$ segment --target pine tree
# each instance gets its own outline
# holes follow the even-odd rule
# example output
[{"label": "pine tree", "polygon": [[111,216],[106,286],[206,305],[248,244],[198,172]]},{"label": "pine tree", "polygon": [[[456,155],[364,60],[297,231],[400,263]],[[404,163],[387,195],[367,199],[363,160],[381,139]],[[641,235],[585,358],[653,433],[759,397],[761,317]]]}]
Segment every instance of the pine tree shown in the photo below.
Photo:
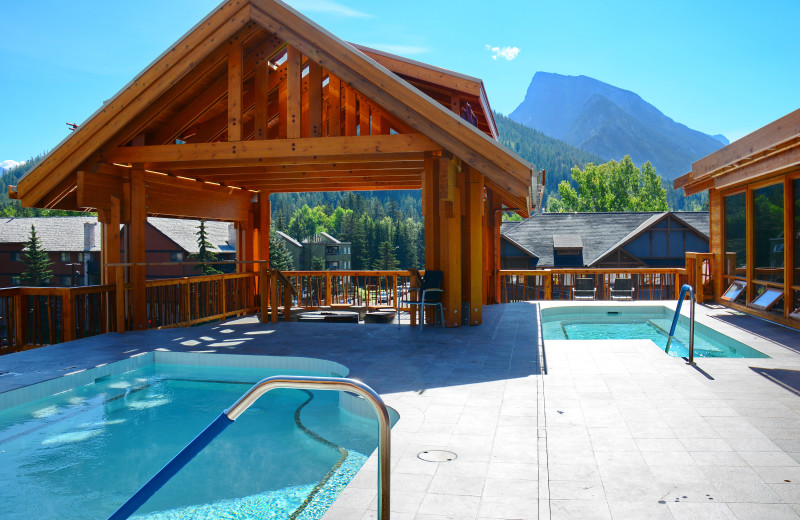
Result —
[{"label": "pine tree", "polygon": [[199,251],[198,253],[190,256],[192,258],[203,263],[194,268],[201,270],[201,275],[206,275],[221,274],[221,271],[217,269],[212,265],[207,264],[206,262],[212,262],[217,260],[217,255],[212,250],[214,246],[207,240],[207,233],[205,229],[205,222],[201,220],[197,231]]},{"label": "pine tree", "polygon": [[25,264],[25,270],[21,276],[21,283],[26,286],[44,286],[48,285],[52,275],[52,271],[51,267],[53,263],[49,258],[48,253],[42,249],[34,226],[32,224],[29,241],[25,245],[24,252],[22,256],[23,263]]},{"label": "pine tree", "polygon": [[315,256],[312,258],[311,269],[313,271],[321,271],[325,270],[325,262],[323,258],[321,257]]},{"label": "pine tree", "polygon": [[378,257],[375,262],[374,269],[381,270],[393,270],[397,268],[398,262],[395,256],[393,247],[390,241],[382,241],[379,247]]},{"label": "pine tree", "polygon": [[294,270],[293,259],[283,239],[280,239],[275,232],[271,230],[269,234],[269,257],[270,267],[283,271],[289,271]]}]

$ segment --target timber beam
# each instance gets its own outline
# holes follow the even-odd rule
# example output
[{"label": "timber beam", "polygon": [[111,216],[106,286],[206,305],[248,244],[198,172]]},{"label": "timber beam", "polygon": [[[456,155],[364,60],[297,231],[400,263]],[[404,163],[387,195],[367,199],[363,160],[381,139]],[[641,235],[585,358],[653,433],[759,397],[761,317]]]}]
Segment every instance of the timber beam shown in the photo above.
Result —
[{"label": "timber beam", "polygon": [[301,158],[313,162],[349,160],[357,156],[373,161],[397,154],[404,156],[439,150],[440,146],[421,134],[397,134],[390,135],[346,137],[306,138],[250,141],[202,143],[190,143],[178,145],[131,146],[119,148],[109,154],[108,162],[119,164],[142,163],[148,165],[155,163],[163,166],[170,165],[175,166],[189,162],[199,167],[219,167],[220,163],[238,166],[258,166],[270,159],[278,161]]}]

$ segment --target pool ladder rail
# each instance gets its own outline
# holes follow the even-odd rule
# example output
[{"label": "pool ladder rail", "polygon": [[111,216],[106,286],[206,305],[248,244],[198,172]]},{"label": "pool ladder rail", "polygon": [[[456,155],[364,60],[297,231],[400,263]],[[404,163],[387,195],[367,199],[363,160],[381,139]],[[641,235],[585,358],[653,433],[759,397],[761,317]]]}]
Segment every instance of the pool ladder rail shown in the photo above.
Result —
[{"label": "pool ladder rail", "polygon": [[676,309],[671,326],[667,343],[665,350],[668,354],[680,314],[681,308],[687,292],[690,294],[691,303],[690,310],[689,354],[687,365],[697,365],[694,361],[694,340],[695,318],[695,299],[694,288],[688,284],[684,284],[681,288]]},{"label": "pool ladder rail", "polygon": [[387,407],[379,395],[367,385],[355,379],[326,377],[273,376],[258,382],[208,426],[121,506],[115,513],[110,516],[108,520],[120,520],[127,519],[215,438],[263,395],[273,389],[286,388],[305,390],[322,390],[345,391],[355,393],[367,400],[377,415],[379,428],[378,447],[378,473],[377,477],[378,493],[378,520],[390,520],[390,429],[391,425]]}]

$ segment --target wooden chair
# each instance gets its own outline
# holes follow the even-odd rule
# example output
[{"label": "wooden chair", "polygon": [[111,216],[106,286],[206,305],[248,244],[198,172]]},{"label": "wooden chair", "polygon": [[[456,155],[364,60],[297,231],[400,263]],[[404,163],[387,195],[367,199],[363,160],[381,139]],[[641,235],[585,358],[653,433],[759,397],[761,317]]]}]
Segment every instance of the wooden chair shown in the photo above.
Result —
[{"label": "wooden chair", "polygon": [[596,300],[596,289],[594,285],[594,278],[588,277],[582,277],[576,279],[575,285],[572,292],[573,300]]},{"label": "wooden chair", "polygon": [[[442,287],[443,271],[426,270],[424,275],[421,279],[420,287],[410,287],[406,298],[400,301],[401,304],[413,307],[419,307],[420,323],[420,328],[422,328],[424,321],[424,307],[429,306],[438,307],[438,311],[441,321],[442,327],[444,327],[444,317],[442,301],[443,290]],[[436,322],[436,312],[434,312],[434,326]],[[413,297],[412,292],[418,293],[417,297]]]},{"label": "wooden chair", "polygon": [[634,289],[632,286],[632,282],[631,278],[616,278],[610,292],[611,292],[611,299],[619,301],[633,301]]}]

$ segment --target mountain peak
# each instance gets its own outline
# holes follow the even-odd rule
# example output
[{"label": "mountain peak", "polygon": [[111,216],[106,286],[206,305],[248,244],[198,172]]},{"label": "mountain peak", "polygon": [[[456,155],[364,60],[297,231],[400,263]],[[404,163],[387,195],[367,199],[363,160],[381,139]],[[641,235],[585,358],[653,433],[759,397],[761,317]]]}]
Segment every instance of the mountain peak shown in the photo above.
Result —
[{"label": "mountain peak", "polygon": [[727,141],[723,136],[711,136],[691,129],[674,121],[633,92],[619,88],[587,76],[569,76],[540,71],[535,73],[524,100],[509,116],[513,120],[608,160],[618,160],[629,154],[638,165],[649,160],[664,178],[671,179],[690,170],[692,162],[714,151]]}]

